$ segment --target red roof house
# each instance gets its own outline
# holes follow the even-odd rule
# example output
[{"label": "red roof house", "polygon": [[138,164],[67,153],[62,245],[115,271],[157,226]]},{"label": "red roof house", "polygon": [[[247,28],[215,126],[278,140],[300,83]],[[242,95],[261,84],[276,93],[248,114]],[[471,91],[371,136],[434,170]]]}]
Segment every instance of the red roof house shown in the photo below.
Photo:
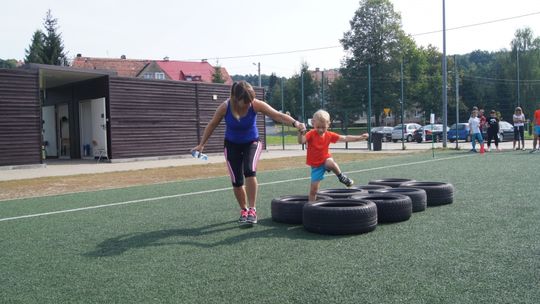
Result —
[{"label": "red roof house", "polygon": [[[118,59],[112,58],[102,58],[82,57],[79,53],[74,60],[71,66],[78,68],[115,71],[118,76],[127,77],[135,77],[149,79],[164,79],[186,81],[198,81],[211,83],[215,69],[211,64],[206,61],[197,62],[181,61],[171,61],[166,58],[163,60],[146,60],[128,59],[124,56]],[[221,72],[222,76],[225,80],[225,84],[233,84],[232,79],[225,68],[221,67]]]}]

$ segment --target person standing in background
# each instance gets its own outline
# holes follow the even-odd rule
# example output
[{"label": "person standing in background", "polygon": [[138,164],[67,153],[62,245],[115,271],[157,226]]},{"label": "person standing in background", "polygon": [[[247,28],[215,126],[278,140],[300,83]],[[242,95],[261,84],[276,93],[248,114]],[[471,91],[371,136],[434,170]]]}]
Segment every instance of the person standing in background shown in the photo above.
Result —
[{"label": "person standing in background", "polygon": [[540,100],[536,105],[537,109],[534,113],[534,127],[533,131],[534,135],[533,146],[533,150],[529,153],[535,153],[540,152],[540,104]]},{"label": "person standing in background", "polygon": [[[515,112],[513,115],[514,131],[513,149],[516,150],[521,150],[525,150],[524,133],[524,127],[525,117],[522,111],[522,107],[516,107]],[[516,141],[517,143],[517,149],[516,148]]]}]

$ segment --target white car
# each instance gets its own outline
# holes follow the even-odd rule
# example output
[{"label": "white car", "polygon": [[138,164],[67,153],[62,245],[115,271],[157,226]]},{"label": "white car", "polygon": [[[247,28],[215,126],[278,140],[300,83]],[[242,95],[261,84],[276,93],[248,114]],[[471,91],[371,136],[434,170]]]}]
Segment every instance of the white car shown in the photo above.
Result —
[{"label": "white car", "polygon": [[418,124],[414,123],[407,123],[402,126],[402,124],[400,124],[396,125],[392,131],[392,140],[393,142],[397,142],[399,140],[404,139],[408,142],[411,142],[413,139],[414,131],[422,127]]}]

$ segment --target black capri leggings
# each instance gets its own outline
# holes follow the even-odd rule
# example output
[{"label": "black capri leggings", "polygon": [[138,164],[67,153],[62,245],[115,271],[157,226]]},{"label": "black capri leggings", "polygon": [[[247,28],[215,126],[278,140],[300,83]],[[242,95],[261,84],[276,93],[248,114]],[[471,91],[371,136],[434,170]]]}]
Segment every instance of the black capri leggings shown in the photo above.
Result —
[{"label": "black capri leggings", "polygon": [[262,149],[262,143],[258,140],[252,142],[240,144],[231,142],[225,139],[224,146],[224,153],[228,169],[233,187],[240,187],[244,185],[244,177],[251,177],[256,176],[256,168]]},{"label": "black capri leggings", "polygon": [[523,141],[524,139],[524,126],[514,126],[514,140],[519,141],[519,140]]},{"label": "black capri leggings", "polygon": [[496,146],[498,146],[499,142],[499,140],[497,132],[489,131],[488,129],[487,135],[488,139],[487,142],[488,148],[489,146],[490,148],[492,139],[494,140]]}]

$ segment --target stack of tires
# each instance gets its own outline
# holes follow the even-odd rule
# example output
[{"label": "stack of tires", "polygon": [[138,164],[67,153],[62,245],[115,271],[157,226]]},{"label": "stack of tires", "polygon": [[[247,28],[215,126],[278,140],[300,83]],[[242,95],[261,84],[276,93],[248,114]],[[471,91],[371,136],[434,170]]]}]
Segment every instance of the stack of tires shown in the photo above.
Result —
[{"label": "stack of tires", "polygon": [[272,219],[277,222],[297,225],[302,223],[306,230],[315,233],[336,235],[365,233],[375,230],[378,223],[391,223],[409,220],[413,213],[424,211],[426,207],[443,205],[453,203],[454,193],[454,186],[448,183],[440,182],[423,182],[410,179],[393,178],[370,181],[368,185],[356,186],[352,188],[328,189],[320,190],[317,196],[317,202],[308,204],[308,197],[304,195],[289,195],[273,199],[271,203]]}]

